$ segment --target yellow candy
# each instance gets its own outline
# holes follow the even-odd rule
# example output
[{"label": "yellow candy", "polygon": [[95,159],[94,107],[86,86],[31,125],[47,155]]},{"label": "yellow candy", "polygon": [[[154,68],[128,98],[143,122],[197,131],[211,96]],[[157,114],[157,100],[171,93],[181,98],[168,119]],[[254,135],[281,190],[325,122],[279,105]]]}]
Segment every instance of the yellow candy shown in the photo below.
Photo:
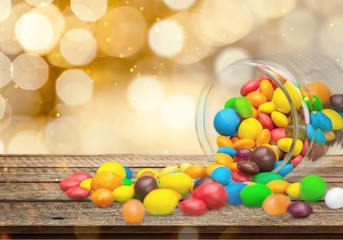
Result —
[{"label": "yellow candy", "polygon": [[297,91],[295,87],[288,81],[287,80],[284,84],[284,86],[286,89],[292,100],[292,102],[297,110],[299,110],[302,106],[302,100],[300,96],[301,93]]},{"label": "yellow candy", "polygon": [[332,130],[339,130],[343,128],[343,118],[335,111],[331,109],[323,109],[322,112],[323,113],[327,116],[329,117],[332,122]]},{"label": "yellow candy", "polygon": [[330,132],[323,132],[326,140],[328,142],[333,141],[336,137],[334,132],[332,131],[328,131]]},{"label": "yellow candy", "polygon": [[115,197],[115,201],[120,202],[125,202],[131,199],[133,199],[135,194],[133,185],[129,186],[120,186],[113,190],[113,193]]},{"label": "yellow candy", "polygon": [[299,200],[301,199],[300,190],[300,183],[292,183],[292,185],[291,183],[287,189],[287,193],[290,198],[295,200]]},{"label": "yellow candy", "polygon": [[216,163],[227,167],[232,163],[234,162],[233,158],[229,155],[224,153],[217,153],[215,156],[215,161]]},{"label": "yellow candy", "polygon": [[237,164],[239,163],[235,162],[230,164],[229,164],[228,168],[229,167],[231,171],[237,171],[238,169]]},{"label": "yellow candy", "polygon": [[[263,128],[261,124],[257,119],[253,118],[249,118],[242,121],[238,129],[238,136],[240,139],[244,139],[246,138],[254,140],[256,140],[258,134]],[[235,146],[235,143],[234,144]]]},{"label": "yellow candy", "polygon": [[91,191],[91,186],[92,178],[88,178],[88,179],[83,180],[80,184],[79,186],[88,190]]},{"label": "yellow candy", "polygon": [[125,169],[120,163],[116,162],[107,162],[103,164],[98,168],[96,174],[98,174],[102,172],[108,171],[113,172],[120,176],[121,178],[125,178],[126,177],[126,173]]},{"label": "yellow candy", "polygon": [[187,168],[192,165],[189,163],[182,163],[180,166],[180,171],[183,172],[187,169],[185,168]]},{"label": "yellow candy", "polygon": [[173,211],[178,204],[179,200],[181,199],[181,195],[175,191],[171,189],[154,189],[146,195],[143,202],[145,209],[152,215],[167,215],[173,212]]},{"label": "yellow candy", "polygon": [[180,170],[181,169],[177,166],[168,166],[164,168],[160,171],[159,176],[159,178],[161,178],[167,174],[174,172],[179,172]]},{"label": "yellow candy", "polygon": [[287,127],[289,123],[288,119],[286,115],[280,112],[276,111],[274,111],[273,113],[272,111],[271,118],[273,122],[276,126],[281,128],[285,128]]},{"label": "yellow candy", "polygon": [[273,95],[273,100],[272,100],[275,105],[275,108],[276,110],[286,114],[290,113],[291,110],[289,102],[286,97],[282,90],[280,88],[276,88]]},{"label": "yellow candy", "polygon": [[159,176],[159,173],[156,169],[152,168],[144,168],[140,170],[139,170],[137,174],[137,178],[138,178],[145,172],[149,172],[153,173],[156,178],[160,177]]},{"label": "yellow candy", "polygon": [[[277,146],[283,151],[288,153],[290,150],[292,143],[293,139],[291,138],[282,138],[277,142]],[[299,155],[301,153],[303,146],[303,142],[300,140],[296,140],[296,142],[293,153],[292,155],[295,156]]]},{"label": "yellow candy", "polygon": [[181,173],[170,173],[164,176],[164,177],[160,179],[160,188],[163,188],[172,189],[177,192],[183,196],[184,196],[191,192],[191,190],[193,186],[193,182],[192,178],[188,175],[180,172]]},{"label": "yellow candy", "polygon": [[263,129],[258,135],[256,141],[256,146],[258,147],[262,145],[262,144],[269,143],[270,139],[271,139],[271,135],[269,130],[267,129]]},{"label": "yellow candy", "polygon": [[222,146],[232,147],[233,144],[231,140],[227,136],[219,135],[216,140],[218,148],[219,147],[224,147]]},{"label": "yellow candy", "polygon": [[268,183],[267,184],[268,187],[272,190],[274,194],[279,193],[286,193],[287,190],[290,184],[287,181],[283,180],[273,180]]},{"label": "yellow candy", "polygon": [[261,104],[258,109],[259,112],[264,112],[262,113],[270,114],[275,111],[275,104],[272,102],[268,102]]},{"label": "yellow candy", "polygon": [[245,139],[241,139],[234,143],[233,147],[238,150],[239,149],[245,148],[252,149],[254,148],[256,144],[254,140],[247,138]]}]

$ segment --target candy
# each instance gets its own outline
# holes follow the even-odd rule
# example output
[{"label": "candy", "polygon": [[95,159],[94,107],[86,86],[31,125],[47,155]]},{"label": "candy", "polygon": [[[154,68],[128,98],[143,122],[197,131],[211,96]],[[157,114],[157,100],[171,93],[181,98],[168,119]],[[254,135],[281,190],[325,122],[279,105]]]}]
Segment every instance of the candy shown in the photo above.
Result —
[{"label": "candy", "polygon": [[312,95],[316,95],[321,101],[323,104],[324,105],[328,104],[330,99],[331,91],[329,87],[324,82],[320,81],[313,81],[315,82],[308,83],[307,86],[308,90]]},{"label": "candy", "polygon": [[107,162],[103,164],[97,169],[96,175],[97,174],[101,174],[100,173],[109,171],[114,173],[118,175],[119,175],[120,178],[125,178],[126,176],[126,171],[124,167],[120,164],[116,162]]},{"label": "candy", "polygon": [[91,186],[92,178],[88,178],[84,180],[80,183],[80,184],[79,186],[88,190],[89,191],[91,191]]},{"label": "candy", "polygon": [[284,86],[286,89],[288,93],[291,98],[292,102],[297,110],[298,110],[302,107],[302,103],[300,95],[296,90],[296,88],[290,83],[292,82],[286,81],[284,84]]},{"label": "candy", "polygon": [[166,175],[162,178],[160,180],[160,186],[161,188],[165,188],[172,189],[177,192],[182,196],[186,196],[189,192],[190,193],[193,186],[193,181],[191,177],[188,174],[179,172],[180,173],[171,173]]},{"label": "candy", "polygon": [[237,164],[239,163],[235,162],[230,164],[229,163],[229,168],[231,171],[235,171],[238,170]]},{"label": "candy", "polygon": [[335,133],[332,131],[328,131],[330,132],[324,132],[325,140],[328,142],[333,141],[336,137]]},{"label": "candy", "polygon": [[122,215],[126,222],[130,224],[138,224],[142,222],[144,218],[145,214],[145,211],[144,206],[142,202],[136,199],[133,199],[128,201],[123,204],[121,212],[122,212]]},{"label": "candy", "polygon": [[181,171],[179,170],[181,169],[177,166],[168,166],[164,168],[160,171],[159,176],[159,178],[161,178],[166,175],[170,173],[177,172]]},{"label": "candy", "polygon": [[137,173],[137,178],[140,178],[144,173],[148,172],[152,173],[152,177],[153,175],[156,179],[157,178],[159,177],[159,173],[156,169],[152,168],[144,168],[140,169]]},{"label": "candy", "polygon": [[244,97],[238,97],[240,98],[236,98],[235,103],[235,109],[239,116],[243,118],[249,118],[253,116],[253,109],[252,105],[249,100],[248,100]]},{"label": "candy", "polygon": [[332,123],[332,130],[339,130],[343,128],[343,118],[335,111],[331,109],[323,109],[322,112],[323,113],[327,116],[328,116]]},{"label": "candy", "polygon": [[249,139],[256,140],[258,134],[263,128],[260,122],[254,118],[249,118],[242,121],[238,129],[238,136],[240,139],[244,139],[248,138]]},{"label": "candy", "polygon": [[192,165],[188,163],[182,163],[180,166],[180,171],[183,172],[190,166]]},{"label": "candy", "polygon": [[[295,165],[290,164],[286,163],[288,164],[285,164],[282,168],[277,171],[277,173],[283,177],[285,176],[293,170],[294,166]],[[283,161],[281,160],[276,162],[275,161],[274,169],[278,168],[282,163]],[[301,157],[303,156],[299,155],[297,155]]]},{"label": "candy", "polygon": [[313,111],[313,104],[312,103],[307,96],[304,96],[303,99],[310,113],[311,112]]},{"label": "candy", "polygon": [[290,105],[287,98],[286,97],[283,91],[279,88],[278,88],[276,89],[275,89],[272,100],[275,105],[276,110],[286,114],[290,113],[291,110]]},{"label": "candy", "polygon": [[258,109],[259,112],[264,112],[262,113],[270,114],[275,111],[275,104],[272,102],[268,102],[261,104]]},{"label": "candy", "polygon": [[283,194],[286,193],[287,190],[290,184],[287,181],[283,180],[273,180],[268,183],[267,184],[268,187],[272,190],[274,194],[279,193]]},{"label": "candy", "polygon": [[281,215],[287,212],[287,209],[291,202],[291,201],[288,196],[287,196],[283,194],[277,193],[267,197],[263,202],[262,207],[267,214],[271,216]]},{"label": "candy", "polygon": [[240,194],[241,200],[242,200],[242,204],[246,206],[262,206],[263,201],[264,201],[268,196],[273,194],[272,190],[265,185],[260,183],[255,183],[257,184],[249,185],[243,188]]},{"label": "candy", "polygon": [[244,96],[248,95],[250,93],[255,91],[260,87],[260,83],[259,80],[250,80],[248,81],[242,85],[240,92],[241,95]]},{"label": "candy", "polygon": [[231,98],[225,102],[227,103],[224,104],[224,108],[230,108],[234,109],[235,107],[235,105],[236,97],[232,98]]},{"label": "candy", "polygon": [[312,207],[309,205],[303,202],[294,202],[289,205],[287,211],[295,218],[304,218],[309,216],[313,211]]},{"label": "candy", "polygon": [[134,182],[130,179],[124,178],[122,180],[122,185],[127,186],[131,186],[133,183]]},{"label": "candy", "polygon": [[67,178],[63,179],[59,185],[59,186],[62,191],[66,191],[70,188],[75,186],[79,186],[79,185],[81,181],[74,178]]},{"label": "candy", "polygon": [[321,112],[317,112],[316,114],[317,122],[317,127],[322,130],[325,131],[331,131],[332,129],[332,122],[330,118],[328,116]]},{"label": "candy", "polygon": [[257,114],[256,119],[261,123],[262,127],[271,131],[274,129],[274,124],[271,118],[268,114],[260,112],[260,113]]},{"label": "candy", "polygon": [[237,162],[249,160],[251,152],[253,152],[249,149],[245,148],[242,148],[237,150],[235,155],[234,156],[234,161]]},{"label": "candy", "polygon": [[278,160],[280,155],[282,154],[281,150],[276,146],[264,143],[265,144],[260,145],[262,146],[270,148],[274,153],[276,157],[276,160]]},{"label": "candy", "polygon": [[271,138],[271,135],[269,130],[267,129],[262,129],[264,130],[260,131],[258,135],[257,134],[256,145],[258,147],[262,145],[262,144],[269,143]]},{"label": "candy", "polygon": [[302,161],[303,157],[302,155],[298,155],[297,157],[293,158],[290,162],[290,163],[293,167],[294,168],[295,167]]},{"label": "candy", "polygon": [[[199,164],[195,164],[190,166],[184,171],[184,173],[189,175],[191,178],[195,179],[206,176],[206,171],[205,167]],[[233,160],[232,161],[233,163]]]},{"label": "candy", "polygon": [[262,172],[252,177],[251,181],[258,183],[261,183],[266,184],[271,181],[274,180],[284,180],[282,176],[274,172]]},{"label": "candy", "polygon": [[192,194],[193,197],[202,201],[206,204],[207,209],[211,210],[218,209],[225,205],[227,202],[228,197],[227,193],[225,189],[221,184],[214,182],[208,182],[201,185],[194,190]]},{"label": "candy", "polygon": [[250,176],[247,175],[243,173],[239,170],[235,170],[237,171],[232,171],[232,180],[236,182],[246,182],[250,180]]},{"label": "candy", "polygon": [[68,197],[74,200],[81,200],[86,198],[90,195],[90,191],[89,191],[86,189],[78,186],[74,186],[70,188],[66,191],[67,198]]},{"label": "candy", "polygon": [[220,166],[222,166],[222,165],[215,163],[216,164],[211,164],[206,167],[206,173],[209,177],[211,175],[212,171],[216,168]]},{"label": "candy", "polygon": [[179,209],[186,215],[191,216],[195,216],[203,214],[207,209],[206,204],[202,201],[196,198],[188,198],[179,203]]},{"label": "candy", "polygon": [[241,139],[235,142],[233,146],[236,150],[243,149],[241,148],[246,148],[250,149],[254,148],[256,143],[255,142],[254,140],[247,138],[245,139]]},{"label": "candy", "polygon": [[157,180],[153,177],[149,176],[143,176],[139,178],[138,179],[134,185],[134,187],[135,197],[140,200],[143,200],[146,196],[147,194],[153,190],[158,188]]},{"label": "candy", "polygon": [[131,179],[133,177],[132,170],[128,167],[124,166],[125,171],[126,173],[126,177],[124,178],[128,179]]},{"label": "candy", "polygon": [[315,175],[309,175],[305,177],[300,181],[300,192],[302,199],[306,201],[307,202],[316,202],[320,200],[325,195],[326,191],[326,184],[324,180],[320,177]]},{"label": "candy", "polygon": [[267,172],[273,170],[276,159],[276,156],[274,152],[269,148],[264,146],[260,146],[255,149],[254,150],[250,155],[250,160],[258,165],[261,172]]},{"label": "candy", "polygon": [[131,184],[131,186],[120,186],[112,191],[114,192],[113,193],[117,202],[125,202],[129,200],[134,198],[135,192],[134,193],[134,188]]},{"label": "candy", "polygon": [[116,188],[122,185],[122,180],[120,176],[115,173],[111,171],[106,171],[102,172],[101,170],[101,172],[96,174],[92,179],[91,186],[92,191],[103,188],[108,189],[112,191]]},{"label": "candy", "polygon": [[241,199],[240,194],[243,188],[247,186],[248,185],[243,183],[239,183],[233,182],[235,183],[231,183],[224,188],[226,189],[228,196],[228,201],[229,203],[234,205],[238,205],[242,204],[242,200]]},{"label": "candy", "polygon": [[[293,140],[292,138],[283,138],[279,140],[278,139],[277,145],[281,150],[285,152],[289,152],[292,144]],[[293,156],[296,156],[300,154],[302,150],[303,144],[303,142],[297,139],[295,145],[293,152]]]},{"label": "candy", "polygon": [[179,200],[181,199],[181,195],[177,192],[171,189],[165,189],[161,188],[159,189],[155,189],[149,192],[144,199],[143,203],[146,210],[152,215],[167,215],[173,212],[173,211],[178,204]]},{"label": "candy", "polygon": [[286,192],[288,196],[292,199],[296,200],[300,200],[301,199],[300,190],[300,183],[291,183],[288,187]]},{"label": "candy", "polygon": [[210,176],[215,180],[224,186],[228,185],[232,178],[232,174],[230,169],[224,166],[220,166],[222,167],[218,167],[213,170]]},{"label": "candy", "polygon": [[282,128],[286,128],[288,125],[289,124],[288,119],[286,115],[280,112],[276,111],[275,111],[271,113],[271,118],[273,122],[277,127]]},{"label": "candy", "polygon": [[254,175],[260,172],[260,168],[255,162],[249,161],[240,161],[239,163],[238,161],[237,167],[240,171],[246,174],[250,175]]},{"label": "candy", "polygon": [[232,147],[233,145],[233,143],[227,136],[219,135],[216,140],[217,146],[220,148],[225,146],[228,147]]},{"label": "candy", "polygon": [[275,128],[270,131],[271,137],[270,143],[273,144],[277,144],[278,141],[283,138],[286,138],[287,136],[284,128]]},{"label": "candy", "polygon": [[81,182],[86,179],[92,178],[92,177],[89,173],[83,172],[77,172],[73,174],[68,178],[70,178],[75,179]]},{"label": "candy", "polygon": [[267,100],[267,99],[265,95],[259,92],[253,92],[249,93],[246,97],[251,103],[255,108],[257,108],[262,104],[268,101]]},{"label": "candy", "polygon": [[110,189],[101,188],[92,192],[91,196],[90,197],[91,201],[98,207],[105,207],[110,206],[115,199],[115,197]]},{"label": "candy", "polygon": [[193,187],[193,191],[198,187],[203,184],[209,182],[216,182],[216,180],[211,177],[207,176],[205,177],[203,177],[199,179],[195,182]]},{"label": "candy", "polygon": [[233,158],[229,155],[224,153],[217,153],[215,156],[215,162],[218,164],[225,166],[230,166],[228,165],[234,162]]},{"label": "candy", "polygon": [[343,208],[343,188],[332,188],[326,193],[325,198],[325,202],[327,206],[328,207],[332,209],[336,209]]},{"label": "candy", "polygon": [[266,80],[262,80],[260,83],[259,91],[264,95],[265,95],[268,101],[270,101],[272,99],[274,91],[274,88],[271,82],[272,81]]},{"label": "candy", "polygon": [[325,136],[321,129],[317,129],[315,138],[315,142],[319,144],[325,144],[326,140]]},{"label": "candy", "polygon": [[306,129],[307,135],[310,141],[312,141],[315,137],[315,132],[314,128],[312,124],[307,124]]},{"label": "candy", "polygon": [[223,147],[218,148],[217,153],[224,153],[231,156],[232,157],[234,157],[236,153],[236,149],[233,148],[233,144],[232,147],[223,146]]},{"label": "candy", "polygon": [[330,97],[330,103],[333,108],[334,109],[339,112],[342,112],[343,110],[343,94],[335,94],[331,96]]},{"label": "candy", "polygon": [[240,119],[236,111],[230,108],[226,108],[221,110],[215,115],[214,122],[214,126],[217,132],[222,135],[229,136],[235,135],[237,131],[240,124]]},{"label": "candy", "polygon": [[323,105],[320,99],[315,95],[312,96],[312,97],[314,109],[317,111],[321,111],[323,109]]}]

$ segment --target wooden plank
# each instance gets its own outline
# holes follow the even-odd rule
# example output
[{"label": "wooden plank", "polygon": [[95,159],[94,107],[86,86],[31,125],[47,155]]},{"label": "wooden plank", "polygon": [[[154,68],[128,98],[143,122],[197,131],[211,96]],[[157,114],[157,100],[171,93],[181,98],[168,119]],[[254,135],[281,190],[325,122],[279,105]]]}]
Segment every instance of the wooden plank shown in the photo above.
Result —
[{"label": "wooden plank", "polygon": [[[343,233],[343,220],[341,217],[343,213],[343,209],[337,210],[328,210],[323,203],[310,204],[314,207],[314,212],[310,217],[303,219],[295,219],[288,214],[276,217],[270,217],[265,214],[261,208],[250,208],[242,206],[236,206],[228,205],[219,210],[208,211],[203,216],[191,217],[183,215],[179,209],[175,209],[171,215],[163,216],[154,216],[146,214],[144,221],[138,226],[131,226],[131,232],[133,229],[136,233],[143,232],[173,232],[181,227],[186,226],[206,228],[208,232],[223,231],[223,230],[234,231],[260,233],[258,232],[279,233],[295,232],[322,233]],[[107,227],[111,227],[113,231],[126,232],[128,226],[122,218],[120,213],[122,204],[115,203],[107,208],[95,208],[93,204],[89,202],[54,202],[52,203],[44,202],[18,203],[9,202],[5,203],[0,203],[0,222],[3,230],[12,226],[12,231],[19,232],[21,227],[27,226],[31,227],[52,226],[72,227],[79,226]],[[151,229],[155,226],[164,226],[159,228]],[[68,230],[76,231],[72,228]],[[40,230],[46,232],[46,229]]]}]

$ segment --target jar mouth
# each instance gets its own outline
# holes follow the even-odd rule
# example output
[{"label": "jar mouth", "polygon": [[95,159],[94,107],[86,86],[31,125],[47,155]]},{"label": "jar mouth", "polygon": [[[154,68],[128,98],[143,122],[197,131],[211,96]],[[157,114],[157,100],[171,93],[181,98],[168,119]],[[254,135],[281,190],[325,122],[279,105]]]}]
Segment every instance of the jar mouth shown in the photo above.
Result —
[{"label": "jar mouth", "polygon": [[[292,142],[289,151],[284,157],[282,163],[272,171],[277,172],[292,160],[294,151],[296,146],[296,143],[299,137],[299,115],[290,95],[283,84],[284,80],[289,81],[295,86],[296,82],[291,73],[282,72],[275,63],[273,67],[265,63],[261,60],[244,60],[239,62],[229,65],[222,71],[218,73],[217,77],[208,82],[203,88],[198,99],[196,110],[195,124],[198,141],[203,152],[208,156],[209,160],[213,160],[213,157],[216,153],[215,139],[212,135],[214,130],[213,121],[214,117],[210,104],[213,99],[213,92],[215,92],[222,87],[220,81],[217,79],[231,80],[226,78],[227,76],[234,75],[233,72],[242,72],[247,71],[251,76],[237,80],[240,86],[250,79],[258,79],[258,76],[264,75],[271,79],[281,90],[285,96],[290,106],[291,120],[293,124],[292,137]],[[239,92],[235,91],[235,96],[240,96]],[[227,99],[221,104],[223,109],[224,104]],[[229,90],[231,86],[224,86]],[[213,116],[208,118],[208,114]],[[221,109],[217,108],[215,112]],[[303,105],[303,109],[307,108]]]}]

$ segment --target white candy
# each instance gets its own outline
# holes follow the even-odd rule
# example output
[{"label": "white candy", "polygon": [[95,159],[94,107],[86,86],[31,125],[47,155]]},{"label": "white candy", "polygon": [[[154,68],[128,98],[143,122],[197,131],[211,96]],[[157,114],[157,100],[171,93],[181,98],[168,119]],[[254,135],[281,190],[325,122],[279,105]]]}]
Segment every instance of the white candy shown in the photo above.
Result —
[{"label": "white candy", "polygon": [[332,209],[336,209],[341,208],[343,207],[343,188],[331,188],[326,194],[325,198],[325,202],[328,207]]}]

